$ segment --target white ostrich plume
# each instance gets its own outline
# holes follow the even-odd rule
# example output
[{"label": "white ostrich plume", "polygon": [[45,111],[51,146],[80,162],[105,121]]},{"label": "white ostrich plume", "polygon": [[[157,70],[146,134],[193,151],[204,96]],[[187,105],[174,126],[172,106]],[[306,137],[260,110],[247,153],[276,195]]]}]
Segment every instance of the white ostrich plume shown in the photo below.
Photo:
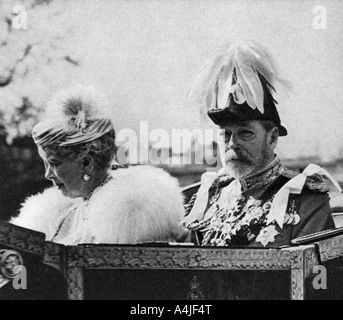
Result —
[{"label": "white ostrich plume", "polygon": [[45,115],[46,118],[61,119],[73,125],[78,129],[82,130],[86,128],[88,124],[95,120],[106,118],[111,119],[110,111],[110,107],[106,96],[100,91],[92,86],[85,86],[77,85],[57,92],[48,103]]},{"label": "white ostrich plume", "polygon": [[[275,92],[276,83],[282,85],[285,89],[290,90],[292,85],[286,80],[281,78],[277,67],[274,60],[271,55],[263,45],[255,43],[235,42],[225,46],[221,49],[213,60],[201,69],[188,94],[186,102],[188,105],[193,104],[200,106],[202,113],[204,110],[214,109],[218,91],[218,82],[227,84],[235,73],[237,83],[243,94],[245,100],[252,109],[257,109],[264,114],[264,97],[262,84],[260,80],[259,75],[263,76],[267,82],[268,89]],[[226,88],[227,92],[231,92],[234,88]]]}]

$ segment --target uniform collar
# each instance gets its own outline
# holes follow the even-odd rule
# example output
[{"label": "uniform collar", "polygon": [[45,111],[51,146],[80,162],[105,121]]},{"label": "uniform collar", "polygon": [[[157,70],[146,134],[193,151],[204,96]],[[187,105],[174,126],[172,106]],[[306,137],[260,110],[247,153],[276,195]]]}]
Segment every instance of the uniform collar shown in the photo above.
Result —
[{"label": "uniform collar", "polygon": [[237,180],[240,182],[243,191],[244,192],[262,187],[267,185],[274,181],[281,173],[283,167],[279,158],[276,156],[274,160],[268,165],[265,168],[258,172],[245,177]]}]

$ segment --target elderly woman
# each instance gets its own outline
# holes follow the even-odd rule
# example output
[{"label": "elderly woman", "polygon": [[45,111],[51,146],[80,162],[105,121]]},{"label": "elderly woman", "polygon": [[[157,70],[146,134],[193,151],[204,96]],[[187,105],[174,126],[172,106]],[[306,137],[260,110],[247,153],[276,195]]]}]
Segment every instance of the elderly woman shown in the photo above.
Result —
[{"label": "elderly woman", "polygon": [[182,196],[177,181],[161,169],[148,166],[135,166],[110,170],[111,163],[116,153],[115,132],[108,114],[109,108],[100,93],[89,87],[83,88],[77,87],[59,93],[49,102],[45,118],[33,128],[32,135],[45,166],[45,177],[53,182],[53,186],[42,193],[28,198],[23,205],[18,217],[12,219],[11,223],[46,233],[46,240],[68,245],[75,245],[83,243],[133,243],[153,241],[176,241],[183,231],[178,226],[184,213]]}]

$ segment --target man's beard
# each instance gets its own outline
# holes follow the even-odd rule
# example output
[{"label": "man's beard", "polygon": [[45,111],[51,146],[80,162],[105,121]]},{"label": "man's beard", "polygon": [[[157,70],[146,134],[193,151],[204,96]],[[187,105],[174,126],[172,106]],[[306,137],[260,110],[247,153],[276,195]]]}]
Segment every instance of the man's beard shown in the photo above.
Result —
[{"label": "man's beard", "polygon": [[225,154],[225,173],[235,178],[243,178],[251,174],[257,173],[257,172],[265,167],[268,163],[268,159],[267,152],[262,152],[266,150],[264,150],[259,154],[252,157],[247,154],[244,150],[228,150]]}]

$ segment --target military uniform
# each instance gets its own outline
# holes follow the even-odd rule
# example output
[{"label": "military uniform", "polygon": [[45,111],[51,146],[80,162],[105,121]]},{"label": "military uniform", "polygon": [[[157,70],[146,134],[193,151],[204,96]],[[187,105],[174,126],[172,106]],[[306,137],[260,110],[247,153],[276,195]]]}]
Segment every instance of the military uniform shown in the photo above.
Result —
[{"label": "military uniform", "polygon": [[193,196],[186,208],[186,216],[182,224],[191,231],[190,235],[188,240],[202,246],[219,246],[270,247],[278,247],[290,244],[292,239],[335,227],[333,219],[331,215],[328,194],[329,189],[319,174],[307,176],[301,192],[297,194],[290,193],[285,205],[286,209],[283,216],[283,222],[280,226],[275,220],[268,223],[268,216],[275,196],[284,185],[297,176],[297,173],[289,170],[281,164],[277,157],[265,170],[243,179],[235,179],[226,175],[219,175],[208,188],[208,197],[204,212],[197,210],[192,210],[197,200],[197,193]]},{"label": "military uniform", "polygon": [[[330,210],[328,191],[327,186],[319,175],[308,176],[300,194],[294,194],[290,193],[287,201],[282,228],[274,221],[268,225],[268,215],[275,196],[286,183],[297,177],[298,173],[289,170],[283,166],[277,157],[265,170],[241,180],[224,175],[219,175],[208,188],[208,198],[205,210],[201,213],[191,209],[196,208],[197,194],[196,192],[186,206],[186,216],[183,221],[183,225],[191,231],[187,240],[201,246],[220,246],[258,248],[272,248],[290,245],[292,239],[335,227]],[[264,300],[289,299],[289,273],[280,271],[253,271],[248,273],[243,271],[232,271],[227,274],[225,283],[221,284],[226,294],[226,299],[232,300],[239,299],[255,300],[260,299]],[[315,299],[317,292],[312,291],[311,282],[307,287],[307,298]]]},{"label": "military uniform", "polygon": [[[201,114],[206,114],[216,125],[225,130],[222,141],[218,139],[224,173],[230,171],[235,172],[235,178],[225,174],[218,175],[209,173],[203,174],[201,186],[186,207],[186,215],[182,223],[190,231],[188,240],[202,246],[265,248],[278,247],[290,245],[292,239],[329,229],[335,228],[330,209],[327,180],[339,191],[341,191],[337,182],[322,168],[311,164],[301,173],[292,172],[286,168],[274,154],[278,138],[287,135],[287,130],[282,123],[276,107],[277,102],[273,96],[277,84],[288,84],[280,76],[272,57],[264,47],[256,43],[235,43],[222,48],[210,64],[201,72],[189,95],[196,98],[195,102],[202,110]],[[257,272],[231,272],[226,290],[230,299],[266,299],[289,298],[288,291],[290,280],[287,273]],[[270,163],[258,173],[254,168],[259,168],[266,163]],[[252,173],[247,177],[247,171]]]}]

